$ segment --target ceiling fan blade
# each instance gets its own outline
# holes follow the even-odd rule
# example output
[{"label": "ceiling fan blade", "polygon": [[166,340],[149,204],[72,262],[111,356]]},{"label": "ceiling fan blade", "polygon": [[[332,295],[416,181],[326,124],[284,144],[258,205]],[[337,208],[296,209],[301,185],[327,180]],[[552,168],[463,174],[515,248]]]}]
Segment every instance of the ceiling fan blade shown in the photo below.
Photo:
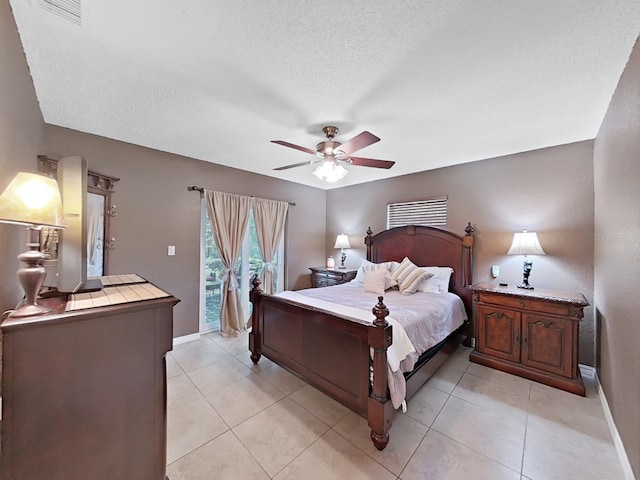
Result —
[{"label": "ceiling fan blade", "polygon": [[365,158],[357,157],[350,157],[346,160],[353,165],[371,167],[388,169],[392,167],[395,163],[394,161],[381,160]]},{"label": "ceiling fan blade", "polygon": [[273,140],[272,143],[274,143],[291,148],[295,149],[314,155],[316,154],[316,151],[308,148],[293,144],[288,142],[277,140]]},{"label": "ceiling fan blade", "polygon": [[276,171],[285,170],[301,166],[308,165],[316,162],[312,160],[313,161],[310,161],[302,162],[285,166],[275,168],[272,170],[278,170]]},{"label": "ceiling fan blade", "polygon": [[380,138],[374,135],[367,131],[362,132],[351,139],[341,145],[337,150],[344,152],[344,157],[348,157],[352,153],[363,148],[380,141]]}]

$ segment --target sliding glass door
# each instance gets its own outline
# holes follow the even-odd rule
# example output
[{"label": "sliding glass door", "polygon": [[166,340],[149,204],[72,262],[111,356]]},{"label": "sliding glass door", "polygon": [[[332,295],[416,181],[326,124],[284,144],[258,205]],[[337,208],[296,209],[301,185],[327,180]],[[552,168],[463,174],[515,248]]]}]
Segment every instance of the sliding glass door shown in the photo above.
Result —
[{"label": "sliding glass door", "polygon": [[[220,329],[220,309],[221,305],[224,273],[224,267],[217,247],[214,240],[210,224],[203,201],[202,205],[201,234],[201,297],[200,320],[200,332],[216,331]],[[241,252],[234,269],[236,277],[240,286],[240,295],[247,321],[251,313],[251,305],[249,299],[250,282],[254,275],[262,270],[261,254],[257,238],[255,222],[251,212],[249,223],[244,238]],[[284,284],[284,242],[281,238],[279,250],[274,260],[274,290],[279,292]]]}]

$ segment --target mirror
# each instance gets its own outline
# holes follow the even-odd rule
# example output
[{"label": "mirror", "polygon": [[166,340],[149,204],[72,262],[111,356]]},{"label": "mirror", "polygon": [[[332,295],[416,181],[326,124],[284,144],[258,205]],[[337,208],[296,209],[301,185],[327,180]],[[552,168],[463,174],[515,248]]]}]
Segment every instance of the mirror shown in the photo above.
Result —
[{"label": "mirror", "polygon": [[105,269],[104,260],[104,245],[105,197],[99,194],[88,192],[87,201],[87,277],[94,277],[103,275]]},{"label": "mirror", "polygon": [[[89,169],[87,177],[87,277],[92,277],[108,275],[108,262],[109,252],[115,249],[115,239],[110,237],[110,218],[116,216],[116,206],[111,204],[111,196],[114,187],[119,178],[112,177],[94,172]],[[57,160],[42,156],[38,156],[39,171],[53,178],[57,178]],[[57,242],[54,230],[52,233],[42,235],[41,244],[41,250],[50,254],[51,258],[57,258]]]}]

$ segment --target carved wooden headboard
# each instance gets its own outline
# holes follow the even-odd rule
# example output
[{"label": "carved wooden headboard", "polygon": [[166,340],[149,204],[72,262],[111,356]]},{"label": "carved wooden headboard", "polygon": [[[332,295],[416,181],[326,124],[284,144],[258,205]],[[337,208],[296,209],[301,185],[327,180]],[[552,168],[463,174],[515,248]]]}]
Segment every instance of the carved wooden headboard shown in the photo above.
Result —
[{"label": "carved wooden headboard", "polygon": [[453,268],[454,273],[451,277],[449,290],[462,298],[470,319],[471,317],[472,293],[469,289],[473,278],[473,263],[472,254],[474,239],[473,235],[474,229],[469,222],[465,230],[466,235],[462,236],[448,231],[432,227],[411,225],[389,229],[374,235],[369,227],[365,241],[367,248],[367,259],[372,262],[377,263],[388,261],[394,261],[401,262],[406,256],[415,264],[419,266],[448,266]]}]

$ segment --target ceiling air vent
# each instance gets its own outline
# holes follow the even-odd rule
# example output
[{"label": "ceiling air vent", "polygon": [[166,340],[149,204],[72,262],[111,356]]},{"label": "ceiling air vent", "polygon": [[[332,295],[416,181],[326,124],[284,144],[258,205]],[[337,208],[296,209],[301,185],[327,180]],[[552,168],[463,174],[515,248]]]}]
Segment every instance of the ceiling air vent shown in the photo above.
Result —
[{"label": "ceiling air vent", "polygon": [[75,24],[81,25],[81,4],[80,0],[39,0],[39,4],[43,9]]}]

